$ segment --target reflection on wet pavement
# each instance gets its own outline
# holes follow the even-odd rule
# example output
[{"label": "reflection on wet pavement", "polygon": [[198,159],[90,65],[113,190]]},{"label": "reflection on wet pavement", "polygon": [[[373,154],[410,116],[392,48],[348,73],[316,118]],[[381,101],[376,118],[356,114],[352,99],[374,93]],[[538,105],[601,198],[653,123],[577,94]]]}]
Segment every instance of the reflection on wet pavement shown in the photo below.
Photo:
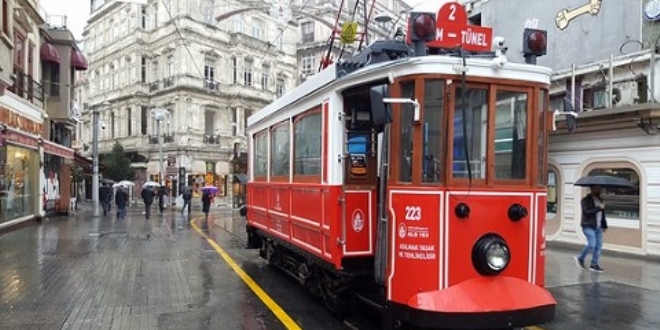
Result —
[{"label": "reflection on wet pavement", "polygon": [[[106,218],[94,219],[87,215],[52,220],[37,226],[29,227],[0,236],[0,329],[27,329],[31,328],[58,329],[277,329],[283,328],[269,311],[218,256],[210,245],[189,227],[188,219],[175,212],[146,220],[137,213],[123,219]],[[211,230],[218,241],[239,261],[258,276],[280,277],[252,261],[256,252],[240,250],[235,256],[233,249],[241,249],[240,239],[219,230]],[[298,314],[299,322],[322,329],[327,327]],[[308,307],[303,307],[302,312],[309,313]],[[288,287],[277,281],[279,288]]]}]

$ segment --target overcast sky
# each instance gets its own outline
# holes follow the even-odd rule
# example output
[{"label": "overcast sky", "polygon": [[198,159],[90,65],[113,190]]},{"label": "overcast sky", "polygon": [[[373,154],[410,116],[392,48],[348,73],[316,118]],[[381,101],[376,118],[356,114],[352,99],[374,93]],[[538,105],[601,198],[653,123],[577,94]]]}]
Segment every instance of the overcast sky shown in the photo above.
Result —
[{"label": "overcast sky", "polygon": [[[89,15],[90,5],[90,0],[41,0],[41,5],[48,15],[60,15],[67,16],[67,26],[79,41],[82,37],[82,33]],[[413,7],[419,4],[423,7],[430,5],[433,6],[434,2],[439,2],[439,0],[404,0]],[[434,6],[439,8],[439,4]]]}]

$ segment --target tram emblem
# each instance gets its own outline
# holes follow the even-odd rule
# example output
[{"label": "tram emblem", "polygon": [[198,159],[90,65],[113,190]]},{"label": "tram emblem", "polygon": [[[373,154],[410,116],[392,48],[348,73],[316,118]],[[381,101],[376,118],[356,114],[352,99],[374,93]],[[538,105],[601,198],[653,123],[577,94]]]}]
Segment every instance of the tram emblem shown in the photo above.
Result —
[{"label": "tram emblem", "polygon": [[352,227],[354,231],[358,233],[361,232],[364,226],[364,215],[361,209],[356,209],[353,211],[352,218]]},{"label": "tram emblem", "polygon": [[407,232],[407,228],[405,224],[403,223],[402,222],[399,226],[398,233],[399,237],[403,239],[404,238],[406,237]]}]

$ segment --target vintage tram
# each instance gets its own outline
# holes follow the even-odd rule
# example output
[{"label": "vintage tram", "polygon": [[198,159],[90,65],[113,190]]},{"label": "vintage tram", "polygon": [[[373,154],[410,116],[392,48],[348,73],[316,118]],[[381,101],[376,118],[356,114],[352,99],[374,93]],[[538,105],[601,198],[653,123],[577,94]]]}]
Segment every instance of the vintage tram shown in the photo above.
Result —
[{"label": "vintage tram", "polygon": [[556,302],[544,287],[544,229],[546,194],[545,177],[549,93],[551,69],[529,64],[507,63],[499,52],[469,51],[464,40],[461,50],[436,48],[444,6],[438,14],[411,14],[407,41],[377,41],[349,60],[333,64],[248,119],[249,179],[247,186],[247,219],[248,247],[257,249],[267,262],[287,272],[339,313],[344,311],[356,297],[381,311],[385,328],[404,326],[431,328],[512,328],[544,323],[553,320]]}]

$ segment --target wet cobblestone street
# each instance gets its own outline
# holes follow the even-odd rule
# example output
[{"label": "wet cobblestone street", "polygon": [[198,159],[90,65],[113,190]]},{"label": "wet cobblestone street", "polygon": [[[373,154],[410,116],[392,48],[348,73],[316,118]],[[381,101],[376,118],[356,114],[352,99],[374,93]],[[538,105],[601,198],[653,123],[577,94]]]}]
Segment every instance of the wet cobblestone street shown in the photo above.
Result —
[{"label": "wet cobblestone street", "polygon": [[[58,218],[0,236],[0,310],[0,329],[275,329],[282,328],[267,307],[251,292],[199,234],[190,228],[187,218],[173,212],[147,220],[135,211],[126,219],[107,218],[91,219],[88,213],[69,218]],[[248,266],[256,272],[255,266]]]}]

